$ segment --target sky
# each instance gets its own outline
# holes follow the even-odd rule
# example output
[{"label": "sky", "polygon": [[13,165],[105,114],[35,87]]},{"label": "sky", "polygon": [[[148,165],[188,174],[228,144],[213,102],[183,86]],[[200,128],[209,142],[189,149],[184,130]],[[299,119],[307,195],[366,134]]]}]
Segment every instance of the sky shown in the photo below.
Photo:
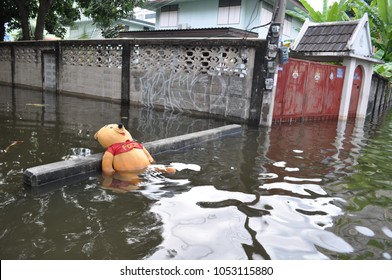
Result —
[{"label": "sky", "polygon": [[[317,11],[321,11],[323,6],[323,0],[307,0],[308,3]],[[335,2],[338,2],[338,0],[328,0],[328,5],[330,5]]]}]

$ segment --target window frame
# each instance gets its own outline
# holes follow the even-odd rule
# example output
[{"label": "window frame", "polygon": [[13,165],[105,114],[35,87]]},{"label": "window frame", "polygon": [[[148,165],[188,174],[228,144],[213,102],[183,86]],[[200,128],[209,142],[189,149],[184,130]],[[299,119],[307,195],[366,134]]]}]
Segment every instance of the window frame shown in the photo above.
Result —
[{"label": "window frame", "polygon": [[218,5],[218,10],[217,23],[218,25],[222,25],[239,24],[241,19],[241,8],[242,0],[219,0]]},{"label": "window frame", "polygon": [[179,6],[178,4],[174,4],[172,5],[168,5],[161,7],[161,10],[159,20],[159,26],[162,27],[177,27],[178,25],[178,14]]}]

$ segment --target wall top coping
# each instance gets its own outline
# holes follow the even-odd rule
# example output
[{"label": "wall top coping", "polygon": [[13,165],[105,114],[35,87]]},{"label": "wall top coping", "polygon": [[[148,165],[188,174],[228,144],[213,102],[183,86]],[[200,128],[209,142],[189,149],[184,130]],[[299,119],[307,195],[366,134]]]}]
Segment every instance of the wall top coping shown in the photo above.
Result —
[{"label": "wall top coping", "polygon": [[255,47],[261,47],[266,45],[266,40],[262,39],[242,38],[169,38],[155,38],[151,39],[147,38],[139,39],[138,38],[132,39],[118,38],[120,39],[82,40],[56,40],[48,41],[44,40],[38,41],[26,41],[0,42],[0,47],[7,46],[21,46],[44,47],[53,47],[63,45],[84,45],[117,44],[144,45],[182,45],[202,46],[209,45],[215,46],[228,45],[234,46]]}]

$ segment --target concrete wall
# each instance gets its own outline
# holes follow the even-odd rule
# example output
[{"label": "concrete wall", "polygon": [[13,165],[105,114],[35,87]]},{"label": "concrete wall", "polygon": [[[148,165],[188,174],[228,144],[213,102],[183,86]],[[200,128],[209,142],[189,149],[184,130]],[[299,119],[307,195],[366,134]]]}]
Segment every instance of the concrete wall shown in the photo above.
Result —
[{"label": "concrete wall", "polygon": [[90,95],[97,97],[116,99],[121,99],[121,69],[111,69],[95,67],[68,65],[63,65],[60,80],[59,90],[63,92],[80,93]]},{"label": "concrete wall", "polygon": [[[262,63],[265,56],[265,40],[222,39],[165,39],[125,40],[116,40],[45,41],[35,42],[8,42],[0,43],[0,84],[49,90],[55,89],[58,93],[69,93],[120,102],[127,105],[131,103],[171,111],[187,112],[198,115],[209,116],[256,124],[260,122],[263,101],[272,109],[273,101],[267,102],[269,96],[263,91],[264,79],[262,69]],[[387,86],[388,82],[377,82],[382,78],[378,77],[373,79],[366,116],[380,113],[391,105],[391,88]],[[53,76],[56,77],[57,84],[53,84]],[[53,58],[45,60],[46,54]],[[45,82],[50,75],[50,82]]]},{"label": "concrete wall", "polygon": [[59,73],[59,81],[58,90],[61,92],[79,93],[101,98],[121,99],[121,83],[122,61],[122,52],[123,48],[121,44],[117,42],[111,42],[103,40],[101,41],[78,41],[62,41],[60,49],[59,62],[60,66]]},{"label": "concrete wall", "polygon": [[8,42],[0,44],[0,83],[5,84],[11,84],[36,88],[42,88],[43,77],[42,58],[43,53],[48,51],[55,52],[55,47],[54,43],[47,42],[43,42],[39,44],[32,44],[27,42],[23,42],[16,44]]},{"label": "concrete wall", "polygon": [[42,69],[41,56],[42,48],[32,48],[29,46],[21,46],[15,48],[15,66],[14,83],[22,85],[28,81],[28,85],[34,87],[38,88],[42,87]]},{"label": "concrete wall", "polygon": [[391,107],[392,103],[392,87],[388,80],[384,78],[377,74],[373,74],[372,78],[371,87],[367,109],[366,118],[370,120],[377,120],[387,109]]},{"label": "concrete wall", "polygon": [[11,46],[4,46],[0,47],[0,81],[3,83],[8,84],[12,84],[12,73],[11,52],[12,49]]},{"label": "concrete wall", "polygon": [[[254,49],[240,46],[225,47],[221,46],[165,46],[162,50],[162,46],[155,45],[137,48],[133,50],[130,78],[131,77],[130,101],[142,104],[149,107],[155,107],[180,111],[202,112],[214,115],[244,119],[248,119],[251,96],[253,71]],[[156,67],[151,67],[152,63]]]},{"label": "concrete wall", "polygon": [[252,101],[260,86],[262,73],[254,68],[260,62],[256,60],[256,52],[260,58],[265,46],[265,40],[222,39],[198,40],[193,39],[169,40],[122,40],[94,40],[35,42],[16,42],[0,44],[0,74],[0,84],[11,84],[38,89],[55,90],[60,93],[77,94],[103,99],[114,100],[125,104],[129,103],[173,111],[187,112],[243,121],[247,121],[251,117],[251,108],[256,105]]}]

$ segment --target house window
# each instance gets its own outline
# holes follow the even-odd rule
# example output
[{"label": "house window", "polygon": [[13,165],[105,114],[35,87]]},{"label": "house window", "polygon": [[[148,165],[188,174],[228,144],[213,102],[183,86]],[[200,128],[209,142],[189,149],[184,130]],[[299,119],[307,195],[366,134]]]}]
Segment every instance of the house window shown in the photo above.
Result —
[{"label": "house window", "polygon": [[178,5],[166,5],[168,6],[164,6],[161,8],[160,21],[160,26],[163,27],[176,27],[178,23]]},{"label": "house window", "polygon": [[219,0],[218,15],[218,24],[236,24],[240,23],[240,22],[241,0]]},{"label": "house window", "polygon": [[145,18],[143,18],[147,20],[150,19],[155,19],[156,18],[156,14],[154,13],[148,13],[150,14],[145,14]]}]

